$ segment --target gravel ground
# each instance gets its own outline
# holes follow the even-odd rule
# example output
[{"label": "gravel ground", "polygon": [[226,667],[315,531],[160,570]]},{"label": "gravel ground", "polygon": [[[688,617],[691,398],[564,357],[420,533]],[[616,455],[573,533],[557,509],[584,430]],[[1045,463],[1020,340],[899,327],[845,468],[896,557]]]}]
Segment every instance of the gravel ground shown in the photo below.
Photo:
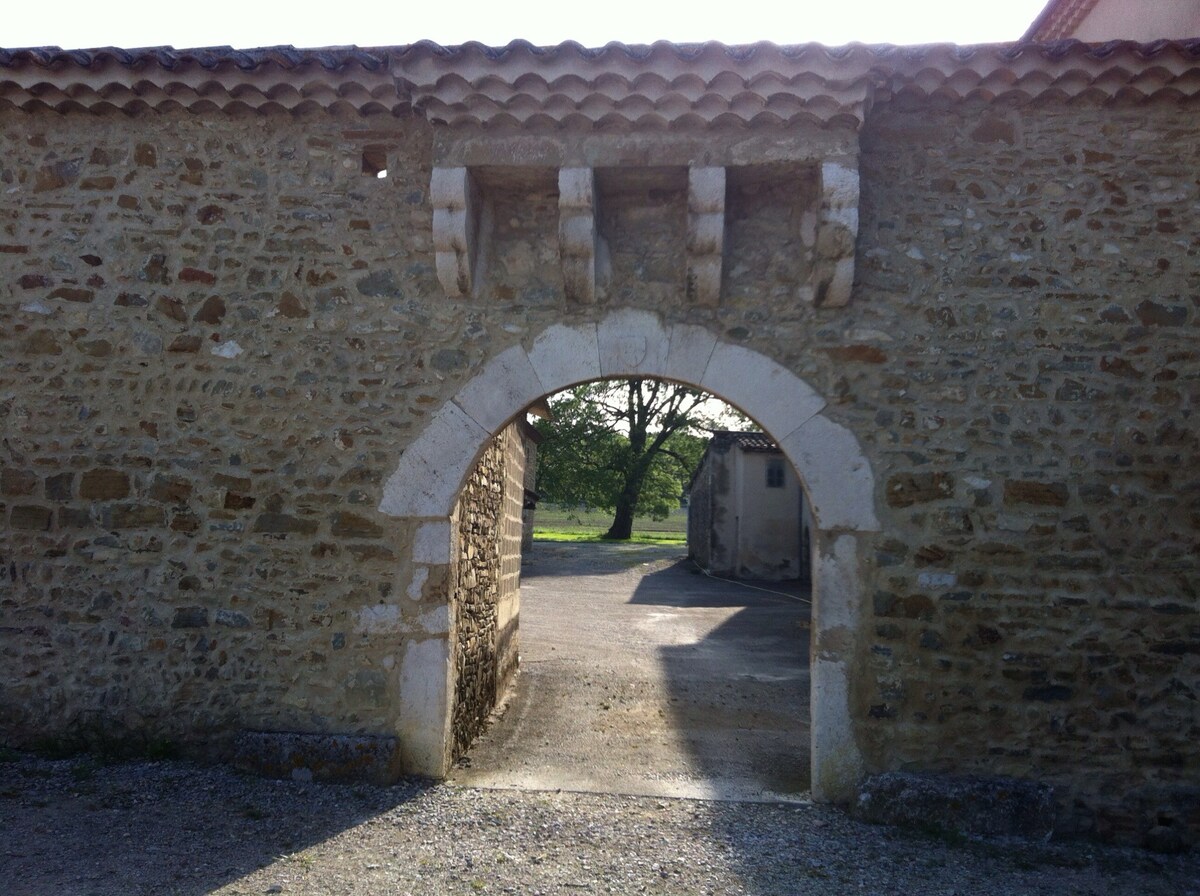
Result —
[{"label": "gravel ground", "polygon": [[1056,894],[1200,894],[1200,854],[1170,857],[1085,844],[1041,845],[941,837],[861,824],[825,807],[630,797],[560,792],[514,792],[412,782],[385,789],[269,781],[182,762],[100,764],[91,759],[52,761],[22,758],[0,764],[0,891],[10,896],[134,896],[138,894],[527,894],[625,893],[680,894]]}]

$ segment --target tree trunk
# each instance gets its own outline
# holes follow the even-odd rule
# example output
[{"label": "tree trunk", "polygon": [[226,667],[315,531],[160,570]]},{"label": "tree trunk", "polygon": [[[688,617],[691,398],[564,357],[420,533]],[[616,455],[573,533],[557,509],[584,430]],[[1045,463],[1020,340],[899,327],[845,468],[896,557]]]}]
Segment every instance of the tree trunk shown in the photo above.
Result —
[{"label": "tree trunk", "polygon": [[618,497],[613,523],[603,537],[606,540],[629,540],[631,536],[635,506],[637,497],[636,492],[631,496],[627,488]]}]

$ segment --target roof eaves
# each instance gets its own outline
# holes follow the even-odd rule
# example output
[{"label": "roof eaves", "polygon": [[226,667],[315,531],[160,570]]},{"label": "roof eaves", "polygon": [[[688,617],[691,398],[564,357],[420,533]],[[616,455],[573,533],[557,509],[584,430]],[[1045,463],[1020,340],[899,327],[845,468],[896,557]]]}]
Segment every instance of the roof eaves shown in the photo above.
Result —
[{"label": "roof eaves", "polygon": [[1021,42],[1038,41],[1055,41],[1071,38],[1079,25],[1095,7],[1097,0],[1050,0],[1042,11],[1034,20],[1021,38]]}]

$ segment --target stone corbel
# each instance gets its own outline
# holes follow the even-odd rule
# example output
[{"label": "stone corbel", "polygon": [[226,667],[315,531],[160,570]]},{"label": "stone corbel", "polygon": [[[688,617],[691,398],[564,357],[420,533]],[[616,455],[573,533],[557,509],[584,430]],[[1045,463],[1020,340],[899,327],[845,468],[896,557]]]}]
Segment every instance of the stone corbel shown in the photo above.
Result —
[{"label": "stone corbel", "polygon": [[687,299],[690,303],[703,306],[715,306],[719,303],[721,286],[724,243],[725,217],[726,173],[724,166],[723,167],[689,168],[688,185],[687,277],[686,282]]},{"label": "stone corbel", "polygon": [[839,162],[826,161],[821,164],[821,204],[816,243],[814,271],[815,303],[823,307],[838,307],[846,305],[850,298],[854,279],[856,238],[858,229],[859,177],[858,169]]},{"label": "stone corbel", "polygon": [[570,303],[593,304],[596,298],[597,262],[596,194],[594,170],[590,168],[563,168],[558,171],[559,194],[559,231],[560,257],[566,298]]},{"label": "stone corbel", "polygon": [[431,201],[433,208],[433,235],[437,276],[449,297],[470,297],[473,291],[479,221],[479,195],[471,175],[467,167],[440,168],[434,167],[431,181]]}]

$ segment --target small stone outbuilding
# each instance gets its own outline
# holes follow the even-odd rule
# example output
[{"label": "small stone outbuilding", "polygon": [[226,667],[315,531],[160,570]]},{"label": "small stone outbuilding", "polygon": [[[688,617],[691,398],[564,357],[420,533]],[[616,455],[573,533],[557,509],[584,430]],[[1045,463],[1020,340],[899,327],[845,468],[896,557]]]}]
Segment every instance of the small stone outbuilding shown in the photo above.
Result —
[{"label": "small stone outbuilding", "polygon": [[762,432],[719,431],[714,433],[690,482],[688,492],[688,555],[709,573],[722,576],[776,580],[798,579],[809,582],[812,520],[800,480],[776,443]]}]

